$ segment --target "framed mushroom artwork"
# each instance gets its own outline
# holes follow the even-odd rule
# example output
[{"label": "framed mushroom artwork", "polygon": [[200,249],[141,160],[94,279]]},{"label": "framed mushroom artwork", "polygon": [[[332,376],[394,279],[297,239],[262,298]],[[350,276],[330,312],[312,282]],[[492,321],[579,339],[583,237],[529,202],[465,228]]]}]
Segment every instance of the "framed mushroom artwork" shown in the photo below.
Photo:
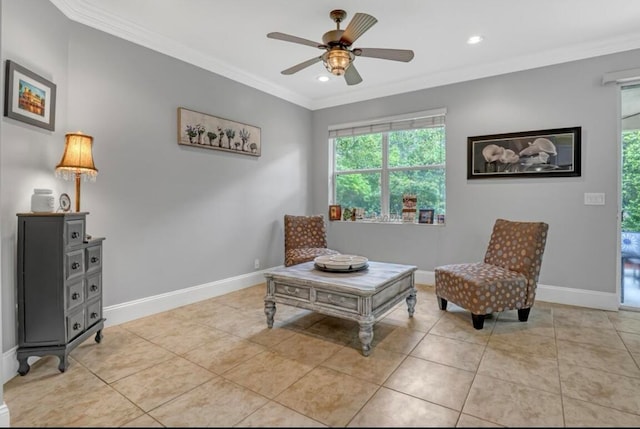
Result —
[{"label": "framed mushroom artwork", "polygon": [[501,134],[468,137],[468,157],[467,179],[511,177],[569,177],[581,175],[581,127],[573,127]]}]

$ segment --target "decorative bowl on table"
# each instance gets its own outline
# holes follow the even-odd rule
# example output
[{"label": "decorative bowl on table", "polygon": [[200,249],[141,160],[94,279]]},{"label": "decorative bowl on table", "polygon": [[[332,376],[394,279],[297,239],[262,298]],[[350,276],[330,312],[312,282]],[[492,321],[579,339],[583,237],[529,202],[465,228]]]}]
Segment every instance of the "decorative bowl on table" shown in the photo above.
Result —
[{"label": "decorative bowl on table", "polygon": [[327,255],[319,256],[314,259],[315,267],[320,270],[331,272],[351,272],[363,270],[368,267],[368,260],[366,257],[355,255],[338,254],[336,255]]}]

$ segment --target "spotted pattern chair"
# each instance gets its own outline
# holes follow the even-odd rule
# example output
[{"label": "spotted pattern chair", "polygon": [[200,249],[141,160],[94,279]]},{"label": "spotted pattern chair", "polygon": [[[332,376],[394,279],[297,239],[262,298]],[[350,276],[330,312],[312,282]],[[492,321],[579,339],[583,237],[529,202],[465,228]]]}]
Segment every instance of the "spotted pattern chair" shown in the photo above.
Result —
[{"label": "spotted pattern chair", "polygon": [[323,215],[300,216],[292,215],[284,215],[284,226],[285,262],[285,266],[289,266],[313,260],[318,256],[335,254],[339,254],[338,251],[327,248],[326,229],[325,223]]},{"label": "spotted pattern chair", "polygon": [[535,299],[536,289],[548,232],[548,224],[541,222],[521,222],[497,219],[494,225],[489,244],[483,262],[453,264],[435,267],[435,293],[441,310],[446,310],[448,300],[471,312],[474,329],[482,329],[486,315],[507,310],[518,310],[518,317],[521,322],[526,322]]}]

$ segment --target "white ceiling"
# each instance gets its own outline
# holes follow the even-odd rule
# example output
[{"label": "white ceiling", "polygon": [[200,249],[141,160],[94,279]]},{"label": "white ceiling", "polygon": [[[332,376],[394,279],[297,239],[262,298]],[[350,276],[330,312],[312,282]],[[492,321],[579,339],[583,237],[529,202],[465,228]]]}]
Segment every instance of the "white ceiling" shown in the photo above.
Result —
[{"label": "white ceiling", "polygon": [[[190,63],[313,110],[383,96],[633,49],[640,48],[640,0],[443,0],[339,0],[49,0],[71,19]],[[308,46],[266,38],[268,32],[281,32],[321,43],[323,33],[336,28],[328,13],[334,9],[344,9],[348,13],[342,30],[357,11],[377,17],[378,22],[355,42],[353,47],[374,48],[412,49],[416,58],[407,63],[358,56],[354,62],[364,81],[358,85],[348,87],[343,78],[333,76],[328,83],[317,82],[316,76],[327,74],[321,61],[291,76],[282,75],[280,71],[319,55],[324,51]],[[480,33],[485,39],[480,45],[466,45],[467,37]]]}]

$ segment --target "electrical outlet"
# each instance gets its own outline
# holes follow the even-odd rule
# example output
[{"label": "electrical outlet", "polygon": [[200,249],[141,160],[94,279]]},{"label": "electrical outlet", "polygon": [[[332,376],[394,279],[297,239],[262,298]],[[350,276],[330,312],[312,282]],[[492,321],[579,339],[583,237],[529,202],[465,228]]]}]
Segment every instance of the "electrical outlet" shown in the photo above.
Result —
[{"label": "electrical outlet", "polygon": [[254,267],[255,269],[259,269],[260,267],[260,260],[256,258],[254,262]]},{"label": "electrical outlet", "polygon": [[605,205],[605,194],[603,193],[584,193],[584,204],[587,205]]}]

